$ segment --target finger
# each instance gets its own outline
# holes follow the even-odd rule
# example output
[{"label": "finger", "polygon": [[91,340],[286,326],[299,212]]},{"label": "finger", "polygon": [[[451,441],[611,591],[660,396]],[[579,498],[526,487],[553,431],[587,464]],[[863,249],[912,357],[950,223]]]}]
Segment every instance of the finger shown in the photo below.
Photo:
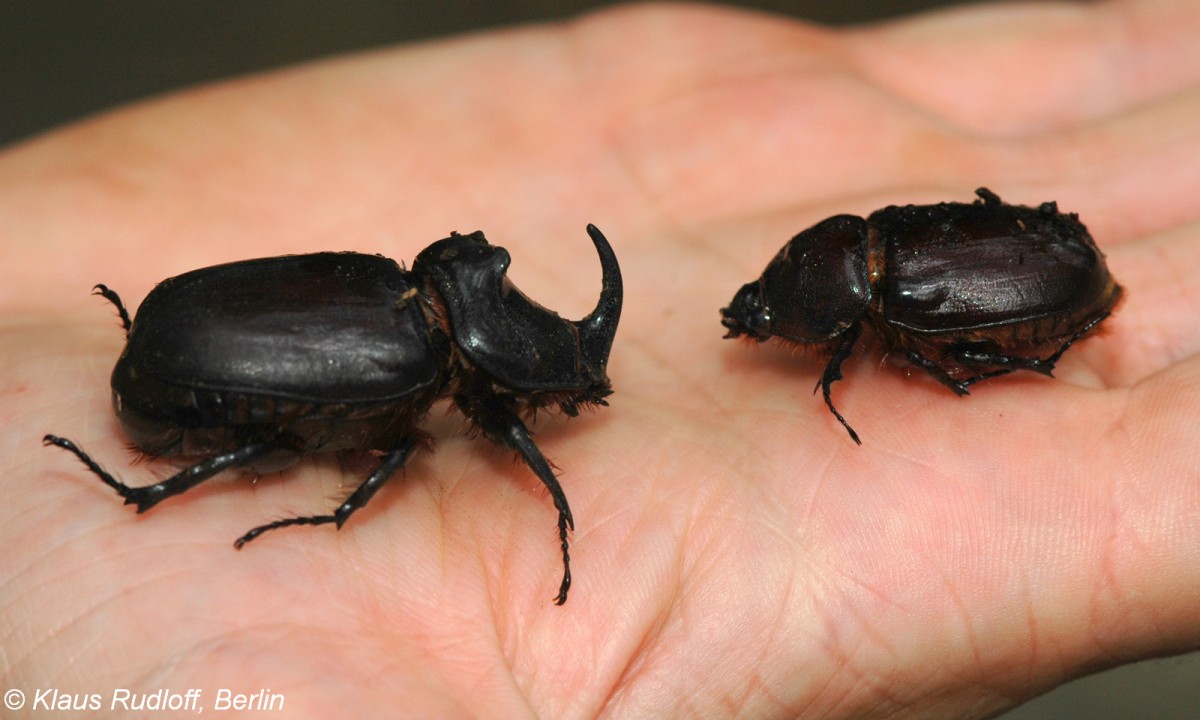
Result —
[{"label": "finger", "polygon": [[1200,263],[1200,223],[1193,223],[1139,242],[1123,245],[1108,253],[1109,266],[1117,280],[1125,287],[1126,296],[1097,338],[1086,343],[1080,351],[1105,384],[1111,387],[1129,387],[1200,352],[1200,277],[1189,269]]},{"label": "finger", "polygon": [[1200,640],[1192,599],[1200,588],[1200,577],[1195,562],[1197,543],[1192,529],[1200,506],[1200,490],[1197,483],[1197,428],[1193,416],[1200,397],[1200,362],[1193,358],[1164,369],[1133,388],[1122,411],[1094,425],[1095,436],[1103,441],[1092,456],[1111,469],[1090,479],[1101,479],[1099,495],[1107,495],[1110,508],[1106,518],[1099,514],[1091,517],[1089,530],[1094,540],[1093,569],[1094,589],[1076,615],[1095,633],[1096,649],[1106,662],[1153,653],[1178,652],[1195,648]]},{"label": "finger", "polygon": [[1114,0],[1106,3],[1072,4],[1063,3],[983,5],[871,28],[855,34],[850,45],[865,74],[901,97],[964,127],[992,134],[1011,135],[1064,127],[1118,112],[1125,108],[1180,91],[1200,82],[1200,6],[1189,0]]},{"label": "finger", "polygon": [[1200,146],[1200,87],[1076,128],[999,142],[961,137],[936,154],[956,164],[945,174],[968,184],[971,176],[989,178],[990,186],[1008,201],[1031,204],[1054,199],[1064,211],[1077,212],[1103,248],[1200,220],[1200,203],[1194,202],[1200,190],[1200,176],[1194,171],[1194,149]]},{"label": "finger", "polygon": [[[641,104],[610,120],[605,129],[621,166],[650,209],[668,223],[687,229],[763,215],[778,216],[777,227],[799,226],[834,212],[866,213],[888,202],[935,202],[986,184],[1010,201],[1030,204],[1055,198],[1068,210],[1080,212],[1103,244],[1160,230],[1195,218],[1200,208],[1194,201],[1200,180],[1190,169],[1186,149],[1200,144],[1200,129],[1195,122],[1200,94],[1186,83],[1190,71],[1174,71],[1174,84],[1133,83],[1147,97],[1110,95],[1107,110],[1086,123],[1044,123],[1035,132],[991,134],[955,122],[955,108],[923,107],[898,94],[885,78],[864,77],[853,55],[875,38],[851,34],[845,38],[798,25],[768,31],[736,15],[725,24],[739,30],[722,39],[704,26],[719,16],[694,14],[662,51],[667,54],[692,53],[696,77],[673,68],[664,74],[684,79],[673,93],[639,96]],[[948,98],[1011,107],[1016,93],[1027,106],[1086,106],[1080,90],[1063,100],[1025,85],[1041,82],[1042,66],[1026,61],[1030,50],[1011,44],[1003,62],[997,49],[992,72],[973,77],[974,86],[948,83]],[[1192,65],[1193,43],[1175,42],[1174,24],[1158,17],[1144,25],[1163,32],[1138,40],[1160,64],[1162,54],[1174,52],[1180,65]],[[944,75],[977,65],[946,51],[937,56],[946,67],[913,67],[913,75],[936,89]],[[920,44],[898,47],[887,59],[901,67],[939,48],[931,39],[932,51]],[[1115,12],[1110,7],[1065,10],[1078,25]],[[1055,48],[1057,39],[1034,34],[1032,46]],[[702,52],[694,46],[698,37],[711,41]],[[1048,9],[1025,5],[1034,18]],[[1102,87],[1086,90],[1103,96]]]}]

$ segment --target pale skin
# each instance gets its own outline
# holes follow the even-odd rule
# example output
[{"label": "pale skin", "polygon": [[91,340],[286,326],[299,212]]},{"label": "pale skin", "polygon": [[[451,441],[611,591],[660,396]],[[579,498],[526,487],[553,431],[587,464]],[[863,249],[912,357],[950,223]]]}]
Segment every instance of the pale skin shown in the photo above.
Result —
[{"label": "pale skin", "polygon": [[[840,32],[730,10],[649,6],[611,11],[562,25],[496,33],[332,61],[181,94],[59,131],[0,153],[0,227],[4,228],[0,373],[0,665],[5,686],[108,695],[115,688],[218,691],[283,693],[288,717],[345,717],[385,709],[410,717],[986,718],[1089,670],[1200,646],[1200,272],[1200,5],[1186,0],[995,6]],[[263,521],[330,510],[371,467],[318,456],[281,475],[220,477],[138,516],[64,451],[40,446],[47,431],[73,438],[129,484],[148,484],[172,471],[164,461],[135,464],[109,408],[108,374],[123,344],[112,309],[87,292],[102,281],[135,306],[156,281],[195,267],[256,256],[333,249],[383,253],[405,261],[450,231],[482,230],[513,253],[512,280],[531,297],[571,318],[585,315],[599,291],[599,270],[583,227],[593,221],[608,235],[625,271],[625,310],[609,366],[612,407],[569,420],[542,416],[533,427],[573,506],[573,589],[564,607],[553,605],[561,571],[554,509],[539,481],[507,452],[462,435],[460,419],[437,405],[425,426],[437,439],[343,528],[284,528],[235,552],[232,539]],[[1055,200],[1087,223],[1128,295],[1100,336],[1083,341],[1061,360],[1054,380],[1022,373],[977,385],[967,399],[887,361],[867,343],[847,362],[833,397],[865,443],[857,448],[812,392],[820,358],[722,340],[718,311],[793,233],[832,213],[865,213],[892,202],[967,201],[981,184],[1023,205]]]}]

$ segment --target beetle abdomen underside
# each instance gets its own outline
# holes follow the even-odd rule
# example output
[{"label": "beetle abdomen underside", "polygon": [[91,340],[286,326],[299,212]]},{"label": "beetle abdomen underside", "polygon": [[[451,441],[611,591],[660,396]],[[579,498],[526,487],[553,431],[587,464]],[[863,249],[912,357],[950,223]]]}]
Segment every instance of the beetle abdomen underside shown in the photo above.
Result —
[{"label": "beetle abdomen underside", "polygon": [[413,432],[419,418],[414,410],[427,408],[433,397],[369,404],[316,404],[232,393],[185,393],[160,393],[157,397],[169,401],[152,407],[140,406],[114,393],[115,413],[130,441],[141,450],[151,455],[167,457],[201,455],[230,451],[251,442],[271,442],[284,445],[298,454],[349,449],[362,450],[386,448],[396,438]]}]

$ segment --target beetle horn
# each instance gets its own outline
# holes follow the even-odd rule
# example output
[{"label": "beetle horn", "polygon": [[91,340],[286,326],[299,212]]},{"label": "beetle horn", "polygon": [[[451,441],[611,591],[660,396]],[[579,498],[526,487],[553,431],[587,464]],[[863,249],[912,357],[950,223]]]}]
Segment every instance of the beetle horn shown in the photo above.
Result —
[{"label": "beetle horn", "polygon": [[622,308],[623,296],[623,283],[617,259],[608,241],[596,226],[589,224],[586,229],[596,248],[602,268],[602,291],[597,305],[591,313],[575,324],[578,329],[580,340],[580,345],[584,358],[600,360],[600,368],[605,364],[615,335]]}]

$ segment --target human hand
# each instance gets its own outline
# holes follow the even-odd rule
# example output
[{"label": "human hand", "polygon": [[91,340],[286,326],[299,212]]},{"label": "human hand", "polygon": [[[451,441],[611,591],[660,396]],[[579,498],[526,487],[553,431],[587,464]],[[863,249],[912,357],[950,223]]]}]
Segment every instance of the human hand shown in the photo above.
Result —
[{"label": "human hand", "polygon": [[[332,61],[183,94],[64,130],[0,155],[0,225],[7,233],[2,366],[4,472],[0,612],[5,679],[14,687],[107,693],[114,687],[282,692],[288,717],[394,714],[413,716],[984,717],[1094,668],[1197,647],[1200,638],[1192,601],[1200,590],[1196,408],[1200,407],[1200,295],[1196,153],[1200,140],[1200,13],[1191,2],[987,7],[838,33],[773,18],[711,8],[621,8],[563,26],[509,31]],[[138,517],[65,453],[39,446],[44,432],[70,436],[131,485],[169,472],[158,462],[133,466],[108,404],[107,376],[123,342],[108,307],[86,295],[96,281],[116,287],[133,306],[159,279],[214,262],[285,253],[354,248],[406,260],[447,232],[481,230],[513,254],[512,280],[531,297],[571,318],[587,313],[600,287],[584,223],[595,222],[613,242],[625,275],[625,309],[608,370],[616,389],[608,410],[536,423],[538,445],[556,464],[575,515],[572,596],[559,609],[556,515],[538,479],[435,407],[427,423],[438,452],[420,455],[343,528],[279,530],[235,554],[231,541],[249,527],[290,514],[326,511],[355,486],[365,471],[316,456],[280,477],[215,479]],[[1101,335],[1070,350],[1051,379],[1017,374],[977,386],[968,399],[863,354],[847,362],[834,399],[865,441],[857,448],[811,391],[820,359],[722,341],[718,311],[792,234],[835,212],[865,213],[889,203],[965,200],[982,184],[1014,204],[1054,200],[1087,223],[1128,296]]]}]

